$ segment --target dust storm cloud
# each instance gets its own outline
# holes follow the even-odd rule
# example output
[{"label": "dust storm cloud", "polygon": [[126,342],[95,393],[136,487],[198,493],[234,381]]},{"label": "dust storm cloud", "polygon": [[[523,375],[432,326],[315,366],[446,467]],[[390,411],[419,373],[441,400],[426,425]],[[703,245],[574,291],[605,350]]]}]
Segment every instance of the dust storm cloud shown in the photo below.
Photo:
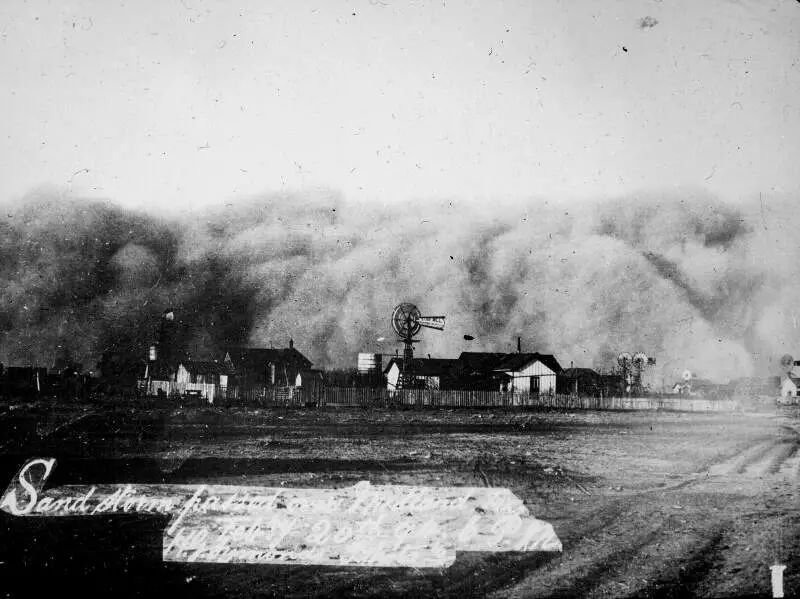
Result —
[{"label": "dust storm cloud", "polygon": [[164,307],[173,307],[179,319],[181,341],[191,355],[208,359],[230,344],[285,346],[290,338],[319,367],[352,367],[358,351],[392,354],[398,349],[388,323],[392,308],[402,300],[417,303],[424,314],[448,316],[446,331],[423,331],[418,355],[455,356],[462,351],[513,351],[520,336],[524,350],[554,353],[562,363],[609,369],[620,351],[643,351],[656,358],[660,380],[668,384],[688,367],[699,376],[722,381],[741,376],[769,374],[779,354],[796,351],[798,256],[790,204],[731,206],[699,193],[652,194],[566,207],[540,199],[507,205],[465,205],[453,199],[385,206],[353,204],[331,191],[301,194],[275,194],[189,216],[169,219],[120,209],[112,204],[64,197],[41,191],[6,209],[0,228],[0,362],[51,365],[56,358],[78,360],[91,369],[105,350],[119,351],[143,360]]}]

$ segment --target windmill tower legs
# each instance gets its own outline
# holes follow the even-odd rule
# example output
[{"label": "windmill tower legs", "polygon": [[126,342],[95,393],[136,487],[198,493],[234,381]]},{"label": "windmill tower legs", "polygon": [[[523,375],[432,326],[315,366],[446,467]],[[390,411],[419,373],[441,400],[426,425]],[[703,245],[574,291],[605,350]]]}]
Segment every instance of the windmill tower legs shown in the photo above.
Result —
[{"label": "windmill tower legs", "polygon": [[398,379],[397,388],[400,389],[404,389],[413,388],[415,379],[413,372],[413,340],[409,338],[403,339],[405,346],[403,356],[402,369]]}]

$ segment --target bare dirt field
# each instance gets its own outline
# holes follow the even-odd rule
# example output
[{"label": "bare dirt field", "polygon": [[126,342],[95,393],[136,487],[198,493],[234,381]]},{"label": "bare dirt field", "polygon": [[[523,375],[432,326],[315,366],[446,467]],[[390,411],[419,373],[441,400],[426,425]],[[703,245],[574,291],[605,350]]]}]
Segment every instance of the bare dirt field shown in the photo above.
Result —
[{"label": "bare dirt field", "polygon": [[563,544],[563,553],[464,553],[447,569],[397,569],[161,563],[159,540],[164,521],[115,521],[86,523],[78,518],[37,520],[0,515],[0,578],[0,596],[38,597],[53,588],[91,596],[294,597],[676,597],[771,596],[770,565],[783,563],[785,596],[800,595],[800,420],[797,407],[731,414],[648,412],[523,412],[476,410],[337,410],[114,409],[83,406],[55,409],[29,406],[3,412],[0,469],[4,488],[21,464],[31,456],[58,458],[52,485],[86,483],[196,483],[332,488],[356,483],[506,487],[524,501],[533,516],[551,523]]}]

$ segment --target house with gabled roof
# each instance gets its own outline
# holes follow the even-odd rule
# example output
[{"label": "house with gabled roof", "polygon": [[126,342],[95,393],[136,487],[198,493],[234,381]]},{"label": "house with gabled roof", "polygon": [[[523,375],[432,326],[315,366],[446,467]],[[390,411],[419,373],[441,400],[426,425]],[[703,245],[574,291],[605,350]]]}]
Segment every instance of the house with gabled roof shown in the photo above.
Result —
[{"label": "house with gabled roof", "polygon": [[516,354],[509,354],[495,366],[494,372],[503,374],[508,377],[507,391],[517,393],[546,394],[555,394],[557,387],[557,377],[563,370],[553,355],[534,353],[518,353]]},{"label": "house with gabled roof", "polygon": [[501,391],[519,393],[555,393],[557,377],[564,370],[553,355],[536,353],[510,353],[464,352],[457,358],[462,367],[463,376],[475,379],[480,378],[491,383],[492,387]]},{"label": "house with gabled roof", "polygon": [[288,348],[273,349],[236,347],[228,349],[225,353],[223,362],[233,368],[236,384],[240,386],[251,387],[267,387],[294,386],[299,372],[311,370],[312,362],[296,349],[291,339]]}]

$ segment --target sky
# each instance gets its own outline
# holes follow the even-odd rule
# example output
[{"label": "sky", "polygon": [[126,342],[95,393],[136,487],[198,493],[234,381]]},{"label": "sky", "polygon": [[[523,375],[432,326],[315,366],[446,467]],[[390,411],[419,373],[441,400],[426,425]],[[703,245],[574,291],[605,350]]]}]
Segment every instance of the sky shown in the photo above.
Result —
[{"label": "sky", "polygon": [[327,188],[350,200],[393,204],[433,197],[482,202],[536,196],[565,201],[624,195],[641,190],[693,187],[734,202],[762,195],[790,195],[800,188],[797,164],[800,148],[800,5],[795,0],[503,1],[298,0],[293,2],[184,0],[92,1],[5,0],[0,5],[0,202],[14,202],[42,186],[150,211],[189,212],[274,192]]}]

